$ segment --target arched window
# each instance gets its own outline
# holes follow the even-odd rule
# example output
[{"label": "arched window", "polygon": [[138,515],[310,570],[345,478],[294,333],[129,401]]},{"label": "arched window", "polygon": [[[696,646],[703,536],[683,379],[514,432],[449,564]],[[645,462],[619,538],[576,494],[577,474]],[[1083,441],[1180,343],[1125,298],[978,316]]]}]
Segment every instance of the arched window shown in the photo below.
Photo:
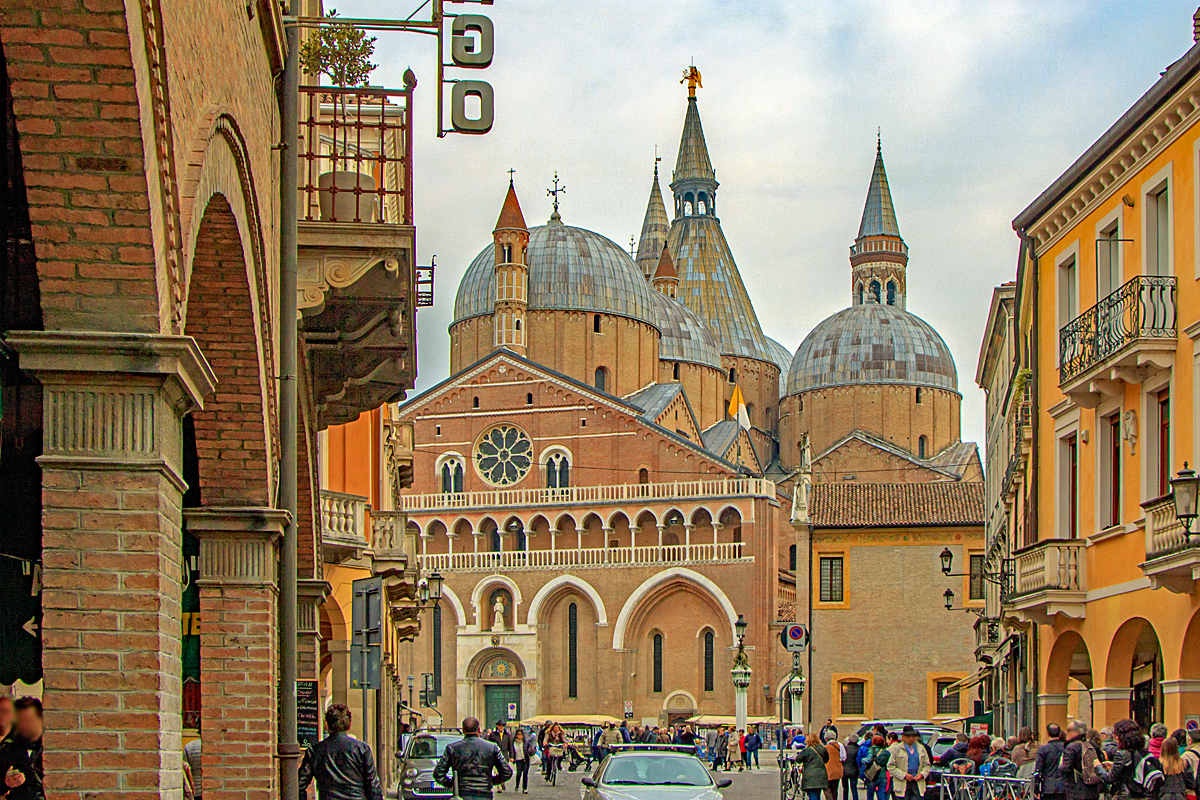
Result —
[{"label": "arched window", "polygon": [[746,409],[747,417],[750,421],[753,426],[755,417],[755,407],[753,403],[746,403]]},{"label": "arched window", "polygon": [[643,467],[638,470],[638,480],[639,484],[649,484],[650,480],[650,477],[648,469]]},{"label": "arched window", "polygon": [[464,474],[462,462],[456,458],[449,458],[443,464],[441,468],[441,485],[443,494],[458,493],[463,492],[463,478]]},{"label": "arched window", "polygon": [[512,263],[512,248],[511,244],[505,244],[501,246],[503,255],[502,254],[503,263]]},{"label": "arched window", "polygon": [[658,693],[663,692],[663,637],[661,633],[655,633],[653,637],[653,686],[652,691]]},{"label": "arched window", "polygon": [[855,295],[858,304],[862,304],[864,301],[864,287],[861,281],[856,284],[855,289]]},{"label": "arched window", "polygon": [[496,553],[501,552],[502,546],[502,538],[499,528],[492,530],[491,537],[491,552]]},{"label": "arched window", "polygon": [[593,317],[593,332],[597,333],[601,333],[601,315],[595,314]]},{"label": "arched window", "polygon": [[432,612],[432,657],[431,670],[433,674],[433,689],[435,697],[440,697],[442,690],[441,672],[442,648],[441,610],[439,605],[434,605]]},{"label": "arched window", "polygon": [[532,405],[533,403],[533,394],[531,393],[527,393],[526,398],[526,405]]},{"label": "arched window", "polygon": [[680,365],[677,361],[673,365],[673,379],[677,381],[680,380]]},{"label": "arched window", "polygon": [[915,400],[916,404],[923,404],[923,391],[921,387],[917,387],[915,390]]},{"label": "arched window", "polygon": [[704,635],[704,661],[703,665],[704,671],[704,691],[709,692],[714,691],[714,661],[715,639],[714,633],[709,629]]},{"label": "arched window", "polygon": [[527,535],[523,526],[516,531],[515,540],[515,550],[519,552],[525,552],[527,549]]},{"label": "arched window", "polygon": [[521,328],[521,321],[519,318],[515,320],[515,330],[520,332]]},{"label": "arched window", "polygon": [[895,305],[896,293],[896,286],[895,281],[889,280],[886,285],[886,301],[888,305]]},{"label": "arched window", "polygon": [[789,546],[789,570],[793,572],[797,571],[797,546],[793,544]]},{"label": "arched window", "polygon": [[691,216],[693,213],[695,198],[693,194],[690,192],[684,195],[684,201],[683,206],[684,212],[684,216]]},{"label": "arched window", "polygon": [[472,401],[473,405],[471,406],[475,409],[478,409],[480,407],[479,400],[478,396],[474,396]]},{"label": "arched window", "polygon": [[603,367],[597,367],[595,371],[595,379],[594,383],[595,387],[601,391],[606,391],[607,381],[607,369]]},{"label": "arched window", "polygon": [[728,371],[728,382],[734,383],[736,379],[736,373],[734,367],[730,367]]},{"label": "arched window", "polygon": [[918,457],[922,459],[926,458],[927,441],[926,437],[923,435],[918,438]]},{"label": "arched window", "polygon": [[570,486],[569,476],[569,460],[566,454],[560,453],[553,453],[546,461],[545,465],[547,488],[554,489],[564,489]]},{"label": "arched window", "polygon": [[577,674],[578,624],[576,603],[572,602],[568,608],[568,687],[567,697],[572,698],[578,697]]},{"label": "arched window", "polygon": [[880,297],[881,287],[878,280],[872,280],[870,284],[870,300],[875,303],[880,303]]},{"label": "arched window", "polygon": [[800,398],[799,399],[799,406],[798,410],[803,413],[804,407],[804,402],[802,397]]}]

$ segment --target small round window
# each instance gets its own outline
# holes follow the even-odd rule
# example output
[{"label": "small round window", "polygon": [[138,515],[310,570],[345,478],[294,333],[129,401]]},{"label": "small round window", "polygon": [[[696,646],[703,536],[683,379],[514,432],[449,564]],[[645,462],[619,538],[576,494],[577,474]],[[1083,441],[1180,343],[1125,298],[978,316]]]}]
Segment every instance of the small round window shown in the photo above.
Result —
[{"label": "small round window", "polygon": [[483,479],[494,486],[510,486],[524,478],[532,465],[532,444],[528,434],[513,425],[501,424],[493,427],[484,433],[476,445],[475,460],[477,470]]}]

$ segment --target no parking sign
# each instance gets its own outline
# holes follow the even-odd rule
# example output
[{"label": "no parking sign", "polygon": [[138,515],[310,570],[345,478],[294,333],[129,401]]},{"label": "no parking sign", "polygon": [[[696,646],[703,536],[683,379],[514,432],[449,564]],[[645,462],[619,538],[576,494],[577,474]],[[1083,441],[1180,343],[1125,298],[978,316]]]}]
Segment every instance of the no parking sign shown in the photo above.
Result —
[{"label": "no parking sign", "polygon": [[810,635],[807,626],[800,624],[789,624],[784,627],[781,632],[781,643],[788,652],[803,652],[807,650],[810,639]]}]

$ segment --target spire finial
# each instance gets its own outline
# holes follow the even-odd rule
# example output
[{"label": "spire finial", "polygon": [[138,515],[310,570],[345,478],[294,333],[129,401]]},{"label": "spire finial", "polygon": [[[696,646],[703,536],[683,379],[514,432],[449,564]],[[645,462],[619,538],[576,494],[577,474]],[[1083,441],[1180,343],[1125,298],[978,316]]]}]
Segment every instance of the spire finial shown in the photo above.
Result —
[{"label": "spire finial", "polygon": [[633,235],[631,235],[630,240],[630,254],[631,258],[636,258],[636,237]]},{"label": "spire finial", "polygon": [[877,127],[877,153],[881,153],[881,127]]},{"label": "spire finial", "polygon": [[687,82],[688,88],[689,98],[694,99],[696,96],[696,88],[702,88],[701,74],[694,64],[684,70],[680,84]]},{"label": "spire finial", "polygon": [[658,156],[657,151],[657,144],[654,147],[655,156],[654,157],[654,177],[656,182],[658,179],[658,165],[662,158]]},{"label": "spire finial", "polygon": [[553,212],[551,216],[551,221],[560,221],[558,195],[565,192],[565,185],[560,187],[559,182],[559,178],[555,170],[553,177],[553,189],[547,189],[547,195],[553,197]]},{"label": "spire finial", "polygon": [[508,173],[510,176],[510,187],[513,186],[515,170],[514,168],[509,168]]}]

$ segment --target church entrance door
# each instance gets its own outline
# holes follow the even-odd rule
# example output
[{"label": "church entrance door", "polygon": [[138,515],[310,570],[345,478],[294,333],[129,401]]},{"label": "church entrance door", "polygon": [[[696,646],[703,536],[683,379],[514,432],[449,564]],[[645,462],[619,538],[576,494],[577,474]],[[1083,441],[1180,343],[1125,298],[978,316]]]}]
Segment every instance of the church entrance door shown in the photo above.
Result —
[{"label": "church entrance door", "polygon": [[[483,724],[489,728],[493,727],[497,721],[504,720],[508,722],[518,721],[521,717],[520,704],[521,688],[519,684],[493,684],[484,686],[485,696],[485,720]],[[510,705],[515,706],[515,714],[510,715]]]}]

